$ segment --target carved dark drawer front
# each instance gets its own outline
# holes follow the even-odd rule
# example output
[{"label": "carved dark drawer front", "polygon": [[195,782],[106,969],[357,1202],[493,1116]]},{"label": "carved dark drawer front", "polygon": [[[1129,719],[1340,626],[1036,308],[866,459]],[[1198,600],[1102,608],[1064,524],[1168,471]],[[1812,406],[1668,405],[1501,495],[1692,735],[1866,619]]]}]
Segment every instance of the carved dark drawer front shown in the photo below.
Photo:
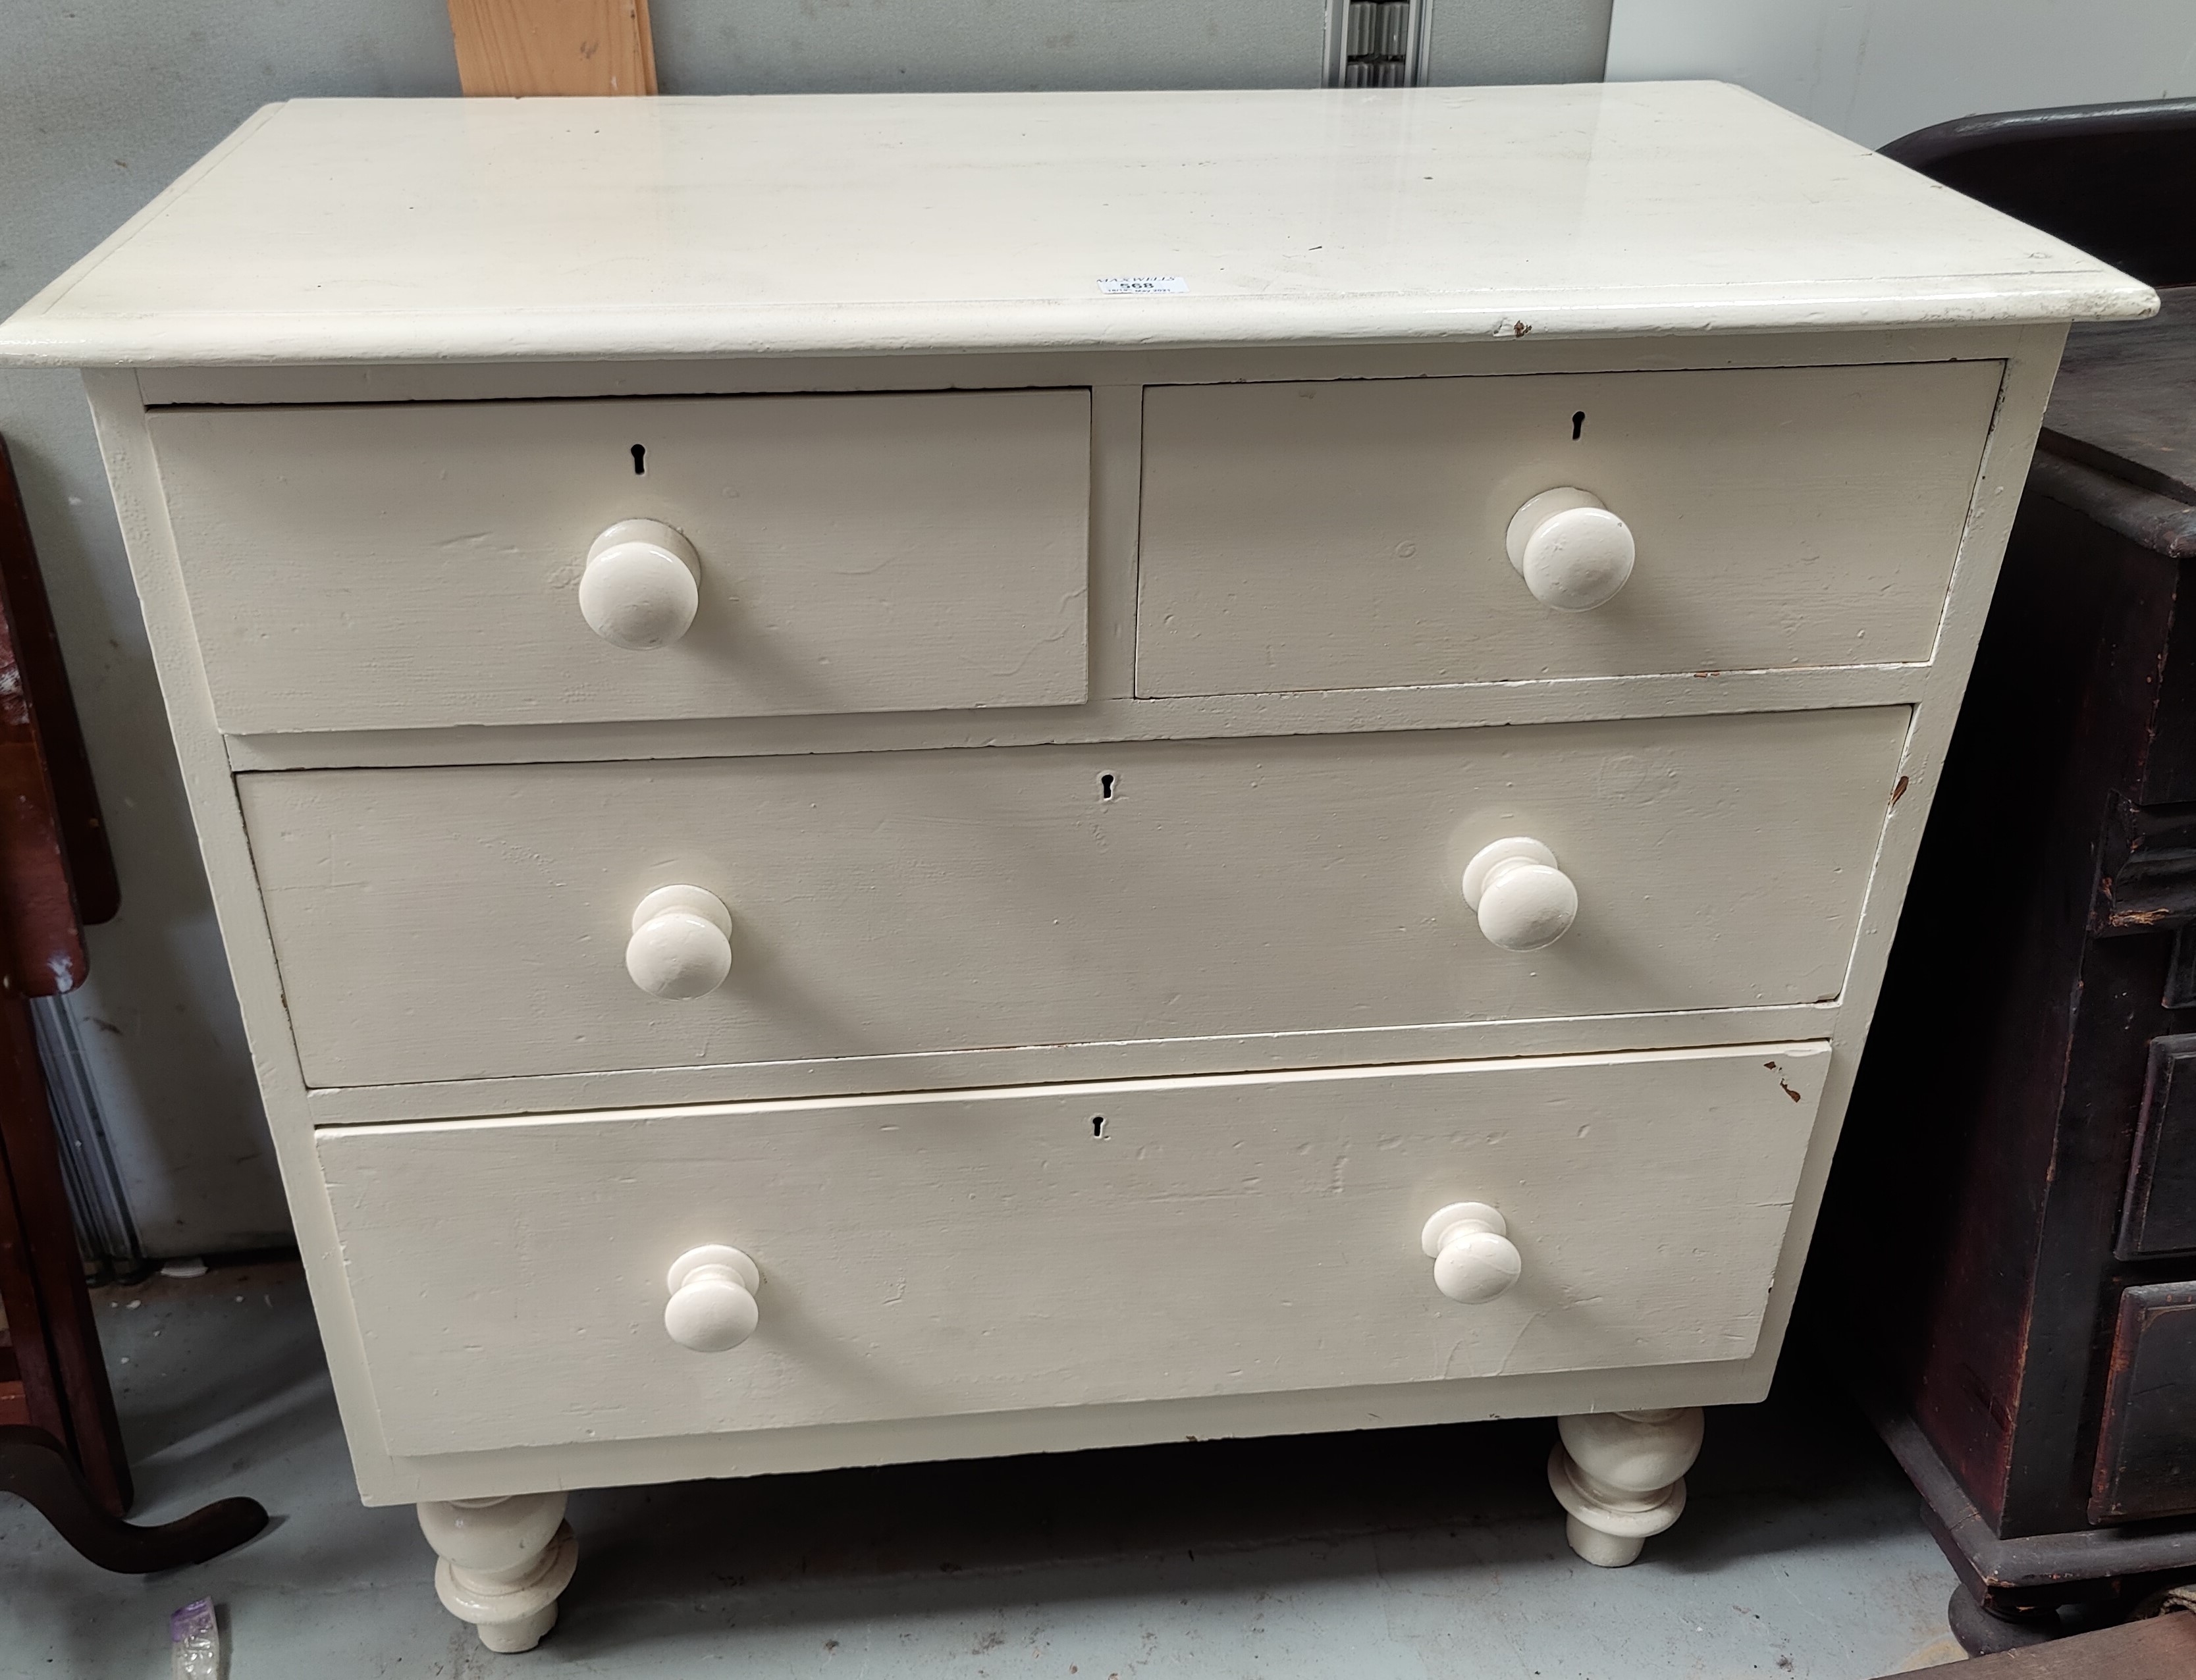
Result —
[{"label": "carved dark drawer front", "polygon": [[2196,1513],[2196,1282],[2131,1286],[2122,1294],[2089,1515],[2100,1524]]},{"label": "carved dark drawer front", "polygon": [[2196,1250],[2196,1033],[2157,1038],[2151,1042],[2149,1070],[2117,1251],[2123,1260]]}]

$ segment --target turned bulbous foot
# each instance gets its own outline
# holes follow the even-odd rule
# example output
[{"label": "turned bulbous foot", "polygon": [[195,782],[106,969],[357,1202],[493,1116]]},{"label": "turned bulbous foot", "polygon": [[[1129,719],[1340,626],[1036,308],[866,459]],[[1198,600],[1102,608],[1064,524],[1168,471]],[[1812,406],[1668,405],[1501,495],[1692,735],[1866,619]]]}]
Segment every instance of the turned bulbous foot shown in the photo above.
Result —
[{"label": "turned bulbous foot", "polygon": [[2002,1616],[1981,1602],[1963,1585],[1955,1586],[1947,1605],[1947,1624],[1955,1638],[1970,1658],[1993,1655],[2053,1641],[2065,1630],[2055,1614],[2045,1610],[2019,1616]]},{"label": "turned bulbous foot", "polygon": [[1702,1415],[1699,1407],[1587,1414],[1563,1417],[1547,1467],[1551,1487],[1568,1514],[1566,1539],[1581,1559],[1598,1567],[1612,1567],[1630,1564],[1640,1556],[1645,1539],[1668,1528],[1684,1510],[1686,1494],[1683,1475],[1696,1458],[1702,1440]]},{"label": "turned bulbous foot", "polygon": [[435,1580],[438,1598],[451,1614],[474,1625],[484,1648],[496,1653],[516,1653],[530,1649],[555,1625],[558,1599],[572,1578],[576,1564],[576,1541],[563,1515],[568,1497],[561,1492],[488,1499],[421,1503],[417,1509],[422,1530],[438,1556]]}]

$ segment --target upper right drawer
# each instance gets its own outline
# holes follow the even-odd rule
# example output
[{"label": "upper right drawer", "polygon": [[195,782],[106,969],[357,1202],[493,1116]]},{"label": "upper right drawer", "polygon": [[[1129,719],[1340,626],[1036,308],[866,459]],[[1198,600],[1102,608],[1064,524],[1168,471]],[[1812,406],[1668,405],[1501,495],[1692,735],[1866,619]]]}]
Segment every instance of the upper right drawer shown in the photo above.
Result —
[{"label": "upper right drawer", "polygon": [[1147,391],[1136,691],[1152,697],[1908,662],[1930,659],[1999,388],[2002,363],[1983,361],[1841,367],[1153,387]]}]

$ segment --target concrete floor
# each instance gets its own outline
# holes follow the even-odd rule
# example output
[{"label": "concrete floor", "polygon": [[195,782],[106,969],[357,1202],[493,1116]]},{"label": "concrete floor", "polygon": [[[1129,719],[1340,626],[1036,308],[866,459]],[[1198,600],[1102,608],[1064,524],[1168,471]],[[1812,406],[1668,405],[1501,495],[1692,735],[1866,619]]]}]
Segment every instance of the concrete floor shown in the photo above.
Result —
[{"label": "concrete floor", "polygon": [[408,1509],[368,1510],[357,1504],[303,1289],[295,1266],[256,1264],[100,1293],[99,1315],[139,1481],[139,1520],[160,1521],[226,1493],[250,1493],[277,1515],[267,1533],[210,1566],[150,1579],[108,1576],[78,1561],[15,1501],[0,1502],[0,1675],[165,1677],[168,1612],[203,1595],[222,1604],[234,1680],[318,1680],[318,1677],[691,1676],[1244,1680],[1636,1680],[1765,1674],[1799,1680],[1863,1680],[1956,1658],[1942,1616],[1953,1576],[1921,1526],[1914,1494],[1854,1413],[1794,1365],[1769,1405],[1713,1413],[1687,1515],[1633,1568],[1602,1573],[1572,1558],[1542,1472],[1551,1427],[1543,1422],[1195,1446],[575,1494],[570,1508],[582,1558],[558,1630],[532,1654],[491,1656],[438,1607],[430,1584],[431,1557]]}]

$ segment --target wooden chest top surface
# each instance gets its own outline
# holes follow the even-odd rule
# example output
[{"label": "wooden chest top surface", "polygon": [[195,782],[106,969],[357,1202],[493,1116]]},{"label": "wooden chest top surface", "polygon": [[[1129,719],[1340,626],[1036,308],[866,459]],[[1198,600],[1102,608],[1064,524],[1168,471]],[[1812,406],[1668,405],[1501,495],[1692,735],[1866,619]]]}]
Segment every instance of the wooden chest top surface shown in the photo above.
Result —
[{"label": "wooden chest top surface", "polygon": [[630,100],[301,101],[269,107],[0,330],[0,360],[74,366],[680,356],[1656,334],[2139,317],[2154,307],[2150,290],[2074,250],[1734,88],[1700,83],[1407,90],[793,96]]}]

